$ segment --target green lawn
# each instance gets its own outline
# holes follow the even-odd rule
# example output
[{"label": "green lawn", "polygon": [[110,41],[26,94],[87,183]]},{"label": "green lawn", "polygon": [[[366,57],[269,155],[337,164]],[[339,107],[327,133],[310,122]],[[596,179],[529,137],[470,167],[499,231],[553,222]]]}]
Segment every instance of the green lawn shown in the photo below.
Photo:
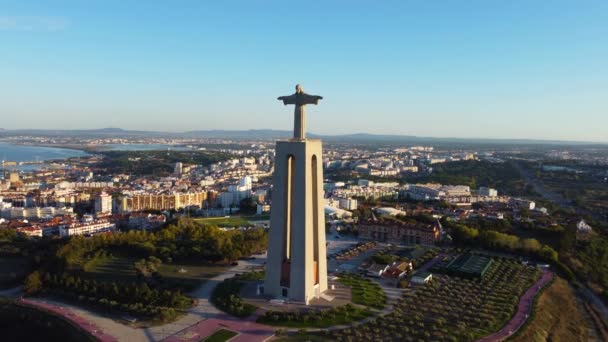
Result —
[{"label": "green lawn", "polygon": [[83,276],[92,279],[100,281],[106,281],[129,282],[137,281],[137,277],[133,265],[138,259],[133,257],[113,256],[96,265],[88,272],[83,272]]},{"label": "green lawn", "polygon": [[386,302],[386,295],[379,285],[369,279],[354,275],[347,274],[339,275],[339,282],[343,284],[351,287],[352,303],[363,305],[377,309],[383,309]]},{"label": "green lawn", "polygon": [[216,225],[219,227],[231,227],[246,226],[250,225],[249,220],[240,216],[234,216],[230,217],[220,217],[198,218],[193,219],[197,222],[212,224]]},{"label": "green lawn", "polygon": [[183,288],[187,291],[193,290],[198,286],[210,279],[226,270],[226,267],[220,266],[197,265],[185,264],[163,264],[159,267],[159,271],[163,278],[170,283]]},{"label": "green lawn", "polygon": [[[219,266],[184,264],[173,263],[169,264],[163,263],[158,269],[164,281],[167,281],[170,285],[180,287],[187,291],[193,290],[209,279],[223,272],[227,268]],[[139,281],[135,271],[133,265],[138,259],[137,258],[120,256],[112,256],[95,265],[90,271],[82,273],[84,277],[101,281],[134,282]]]},{"label": "green lawn", "polygon": [[256,221],[269,220],[269,215],[256,215],[254,216],[242,216],[220,217],[196,218],[193,219],[197,222],[212,224],[216,225],[219,227],[231,227],[246,226],[250,225]]},{"label": "green lawn", "polygon": [[30,266],[29,262],[26,258],[16,257],[0,257],[0,288],[8,288],[14,286],[19,283],[22,278],[29,272]]},{"label": "green lawn", "polygon": [[211,335],[201,340],[201,341],[208,342],[224,342],[229,340],[239,334],[236,332],[224,329],[220,329]]},{"label": "green lawn", "polygon": [[296,328],[326,328],[337,325],[349,324],[356,321],[362,320],[372,315],[374,313],[367,308],[363,308],[348,304],[348,305],[328,309],[318,310],[314,310],[303,312],[288,312],[268,311],[257,319],[258,324],[259,323],[277,326]]}]

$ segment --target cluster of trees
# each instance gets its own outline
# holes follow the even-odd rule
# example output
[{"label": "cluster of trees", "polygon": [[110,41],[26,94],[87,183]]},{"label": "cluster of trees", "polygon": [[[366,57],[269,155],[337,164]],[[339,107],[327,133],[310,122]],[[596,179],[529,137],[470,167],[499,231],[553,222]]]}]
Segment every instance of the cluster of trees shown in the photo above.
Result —
[{"label": "cluster of trees", "polygon": [[483,280],[464,279],[442,275],[435,276],[432,282],[412,292],[407,292],[401,301],[396,303],[393,312],[355,327],[331,332],[330,340],[345,341],[359,340],[376,341],[390,340],[409,341],[472,341],[496,331],[508,321],[516,309],[521,294],[532,285],[539,275],[537,270],[523,266],[514,259],[495,258],[493,263]]},{"label": "cluster of trees", "polygon": [[[170,262],[177,260],[201,263],[227,263],[258,251],[266,249],[268,237],[264,229],[223,231],[214,226],[187,219],[180,219],[161,230],[153,232],[139,231],[99,235],[88,237],[77,236],[69,239],[30,239],[20,253],[32,250],[32,258],[38,260],[35,264],[36,270],[27,277],[24,283],[26,294],[31,295],[41,292],[46,292],[94,305],[101,308],[164,320],[170,320],[176,316],[175,310],[184,308],[191,305],[191,299],[181,293],[175,285],[162,281],[157,269],[163,261]],[[142,259],[133,265],[137,273],[145,278],[153,277],[155,281],[138,281],[134,283],[101,282],[87,279],[80,276],[80,272],[90,270],[114,255],[125,255]],[[237,312],[248,306],[239,304],[237,299],[229,302]],[[20,236],[6,236],[14,241]],[[40,250],[45,253],[33,253]]]},{"label": "cluster of trees", "polygon": [[378,264],[390,264],[398,259],[398,257],[394,255],[386,253],[380,253],[376,254],[371,257],[372,261]]},{"label": "cluster of trees", "polygon": [[103,250],[97,250],[89,257],[87,259],[84,263],[82,267],[82,269],[86,272],[88,272],[92,270],[97,266],[103,263],[112,257],[112,254],[107,251]]},{"label": "cluster of trees", "polygon": [[412,263],[415,269],[423,265],[427,262],[436,257],[439,253],[438,249],[433,248],[428,250],[421,255],[412,260]]},{"label": "cluster of trees", "polygon": [[450,185],[467,185],[474,189],[483,186],[495,188],[501,192],[516,195],[521,195],[525,194],[524,183],[521,174],[516,166],[513,162],[495,163],[484,161],[469,160],[465,161],[452,162],[432,165],[433,169],[431,174],[415,179],[419,182],[432,182]]},{"label": "cluster of trees", "polygon": [[134,263],[134,268],[137,275],[144,278],[148,278],[152,276],[156,277],[160,277],[158,269],[162,263],[160,259],[153,256],[148,257],[150,258],[144,259],[140,259]]},{"label": "cluster of trees", "polygon": [[466,225],[473,228],[476,228],[480,230],[492,230],[504,233],[512,230],[512,226],[511,222],[507,219],[498,220],[494,220],[481,217],[473,218],[466,221]]},{"label": "cluster of trees", "polygon": [[101,169],[106,169],[108,173],[116,174],[123,173],[139,175],[149,175],[164,176],[173,172],[173,167],[176,162],[181,162],[186,164],[203,165],[207,165],[229,159],[230,155],[214,151],[115,151],[101,151],[104,158],[98,165]]},{"label": "cluster of trees", "polygon": [[254,313],[257,307],[251,304],[244,302],[239,293],[243,285],[242,278],[236,277],[225,280],[216,286],[210,299],[213,304],[223,311],[240,318],[247,317]]},{"label": "cluster of trees", "polygon": [[214,226],[200,223],[190,219],[181,219],[156,232],[136,231],[106,235],[99,235],[87,238],[80,236],[73,237],[59,249],[56,255],[63,266],[78,264],[84,255],[100,250],[110,250],[138,257],[146,258],[153,256],[169,262],[176,260],[184,260],[210,263],[229,262],[261,250],[265,250],[268,242],[266,230],[259,229],[223,231]]},{"label": "cluster of trees", "polygon": [[542,245],[537,239],[523,239],[516,236],[498,232],[491,230],[481,230],[461,224],[450,224],[450,233],[455,243],[472,246],[479,246],[487,249],[510,252],[517,252],[536,257],[547,262],[558,262],[558,252],[548,245]]},{"label": "cluster of trees", "polygon": [[251,196],[240,201],[239,212],[244,215],[253,215],[257,213],[257,208],[258,202],[253,198]]},{"label": "cluster of trees", "polygon": [[65,273],[61,275],[45,273],[45,274],[35,271],[28,276],[25,283],[24,289],[29,295],[41,292],[60,296],[66,298],[99,306],[107,310],[124,312],[128,312],[135,315],[169,320],[175,317],[176,313],[175,309],[184,309],[192,305],[192,300],[178,291],[166,289],[162,290],[149,287],[146,283],[127,283],[105,282],[87,279]]},{"label": "cluster of trees", "polygon": [[598,237],[586,242],[582,242],[576,257],[582,261],[577,269],[577,272],[586,279],[588,279],[600,285],[604,290],[603,296],[608,299],[608,239],[604,237]]}]

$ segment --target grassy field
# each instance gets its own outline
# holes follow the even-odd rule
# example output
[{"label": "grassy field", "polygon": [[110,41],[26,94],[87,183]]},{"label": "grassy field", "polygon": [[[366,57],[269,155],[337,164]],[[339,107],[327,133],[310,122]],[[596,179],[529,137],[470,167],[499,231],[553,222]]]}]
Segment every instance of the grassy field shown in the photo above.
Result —
[{"label": "grassy field", "polygon": [[203,339],[202,341],[207,342],[224,342],[229,340],[235,336],[238,335],[237,333],[229,330],[224,329],[220,329],[211,335]]},{"label": "grassy field", "polygon": [[16,257],[2,257],[0,260],[0,289],[7,288],[14,286],[20,282],[25,276],[29,272],[30,264],[26,258]]},{"label": "grassy field", "polygon": [[363,305],[377,309],[383,309],[386,302],[386,295],[379,285],[369,279],[358,276],[344,274],[339,277],[339,282],[343,284],[351,287],[352,299],[352,303]]},{"label": "grassy field", "polygon": [[573,291],[569,286],[566,281],[561,278],[556,278],[552,285],[543,292],[538,300],[533,320],[522,333],[510,341],[518,342],[541,341],[552,341],[556,342],[563,341],[587,341],[591,340],[588,332],[589,324],[584,318],[583,308],[577,303]]},{"label": "grassy field", "polygon": [[[192,290],[199,286],[207,280],[224,271],[226,267],[217,266],[178,264],[175,263],[169,264],[162,263],[158,269],[163,279],[172,285],[181,287],[187,291]],[[94,279],[100,281],[133,282],[139,281],[133,265],[139,259],[130,257],[122,257],[112,256],[97,265],[87,272],[83,272],[84,276],[90,279]]]},{"label": "grassy field", "polygon": [[170,283],[183,288],[188,291],[194,290],[194,289],[202,284],[206,281],[223,272],[227,268],[222,266],[191,265],[187,264],[163,264],[159,267],[159,271],[163,278]]},{"label": "grassy field", "polygon": [[266,220],[270,219],[268,215],[263,215],[259,216],[242,216],[220,217],[197,218],[193,219],[198,222],[212,224],[216,225],[219,227],[231,227],[246,226],[251,225],[251,222]]},{"label": "grassy field", "polygon": [[325,328],[337,325],[344,325],[367,318],[374,313],[367,308],[364,308],[348,304],[348,305],[321,310],[314,310],[302,312],[286,312],[270,311],[259,317],[256,321],[259,323],[276,326],[296,328]]},{"label": "grassy field", "polygon": [[234,216],[230,217],[220,217],[198,218],[193,219],[197,222],[212,224],[216,225],[219,227],[231,227],[246,226],[250,225],[249,220],[239,216]]}]

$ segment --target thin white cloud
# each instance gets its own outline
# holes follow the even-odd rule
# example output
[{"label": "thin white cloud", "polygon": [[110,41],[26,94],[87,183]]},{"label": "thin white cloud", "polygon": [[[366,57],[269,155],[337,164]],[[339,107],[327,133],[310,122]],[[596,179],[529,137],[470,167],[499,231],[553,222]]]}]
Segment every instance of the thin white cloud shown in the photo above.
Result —
[{"label": "thin white cloud", "polygon": [[66,18],[54,16],[20,16],[0,15],[0,31],[58,31],[66,29],[68,27],[69,23]]}]

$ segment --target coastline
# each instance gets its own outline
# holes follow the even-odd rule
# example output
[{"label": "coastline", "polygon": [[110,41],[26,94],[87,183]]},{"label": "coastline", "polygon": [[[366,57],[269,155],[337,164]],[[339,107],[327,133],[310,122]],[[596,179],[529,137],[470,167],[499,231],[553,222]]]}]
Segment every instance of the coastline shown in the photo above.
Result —
[{"label": "coastline", "polygon": [[12,140],[0,139],[0,142],[16,146],[38,147],[55,148],[84,152],[87,153],[95,153],[103,149],[94,147],[89,145],[69,144],[54,144],[34,143],[30,143]]}]

